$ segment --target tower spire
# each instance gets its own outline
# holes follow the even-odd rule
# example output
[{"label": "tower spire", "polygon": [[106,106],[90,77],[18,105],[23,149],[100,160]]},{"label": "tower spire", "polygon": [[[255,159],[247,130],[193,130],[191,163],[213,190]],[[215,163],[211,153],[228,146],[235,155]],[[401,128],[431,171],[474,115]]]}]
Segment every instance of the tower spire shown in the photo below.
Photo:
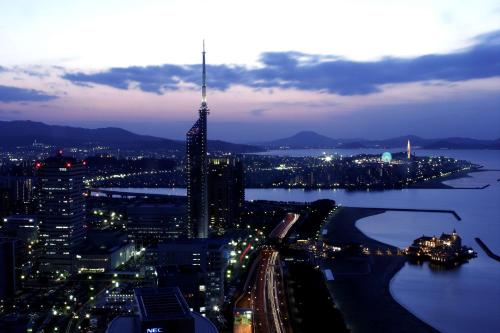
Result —
[{"label": "tower spire", "polygon": [[410,159],[411,159],[411,147],[410,140],[408,140],[407,145],[407,158]]},{"label": "tower spire", "polygon": [[206,106],[206,74],[205,55],[205,41],[203,38],[203,46],[202,59],[203,57],[202,64],[202,106]]}]

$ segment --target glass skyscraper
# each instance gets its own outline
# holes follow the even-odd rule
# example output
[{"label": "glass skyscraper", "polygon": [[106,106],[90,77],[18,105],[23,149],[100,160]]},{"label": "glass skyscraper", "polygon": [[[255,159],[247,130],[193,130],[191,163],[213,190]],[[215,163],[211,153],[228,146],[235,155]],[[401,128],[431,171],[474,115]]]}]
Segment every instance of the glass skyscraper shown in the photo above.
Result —
[{"label": "glass skyscraper", "polygon": [[188,232],[190,237],[201,238],[208,238],[208,195],[207,186],[208,172],[207,149],[207,118],[209,111],[206,101],[206,81],[205,58],[205,50],[203,46],[202,85],[202,100],[199,112],[199,118],[196,122],[186,134],[187,152],[187,181],[188,211]]}]

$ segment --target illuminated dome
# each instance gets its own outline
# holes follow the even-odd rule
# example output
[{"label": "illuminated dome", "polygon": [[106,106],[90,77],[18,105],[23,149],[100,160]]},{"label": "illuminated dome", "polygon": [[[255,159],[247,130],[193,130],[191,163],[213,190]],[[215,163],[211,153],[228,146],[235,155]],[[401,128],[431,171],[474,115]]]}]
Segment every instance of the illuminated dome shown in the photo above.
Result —
[{"label": "illuminated dome", "polygon": [[389,163],[391,162],[392,158],[392,154],[389,152],[384,152],[381,157],[382,162]]}]

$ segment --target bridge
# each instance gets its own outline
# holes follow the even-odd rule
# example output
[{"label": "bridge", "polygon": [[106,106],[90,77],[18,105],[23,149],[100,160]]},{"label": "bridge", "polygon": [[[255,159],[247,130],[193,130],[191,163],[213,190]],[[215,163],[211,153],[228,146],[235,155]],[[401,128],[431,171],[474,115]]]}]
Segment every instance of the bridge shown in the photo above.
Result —
[{"label": "bridge", "polygon": [[114,190],[95,188],[90,188],[86,190],[86,196],[101,197],[113,198],[130,199],[138,199],[159,198],[166,199],[164,198],[175,199],[181,199],[185,200],[185,196],[174,195],[158,193],[150,193],[136,192],[126,191]]}]

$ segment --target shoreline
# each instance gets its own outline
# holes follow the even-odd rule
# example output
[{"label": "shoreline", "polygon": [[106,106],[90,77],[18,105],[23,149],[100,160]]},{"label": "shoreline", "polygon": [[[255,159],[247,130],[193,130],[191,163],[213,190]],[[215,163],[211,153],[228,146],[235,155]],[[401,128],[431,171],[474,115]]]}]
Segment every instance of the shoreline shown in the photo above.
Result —
[{"label": "shoreline", "polygon": [[[321,268],[331,269],[335,276],[335,280],[327,282],[328,288],[336,305],[343,314],[347,325],[352,331],[359,332],[379,331],[388,332],[438,332],[434,328],[417,317],[397,301],[390,291],[390,282],[405,264],[406,260],[405,256],[382,256],[368,255],[370,256],[322,260]],[[372,239],[363,234],[355,225],[358,220],[362,218],[386,212],[386,209],[342,207],[332,216],[325,228],[328,233],[322,237],[326,243],[335,244],[360,243],[367,247],[385,250],[397,251],[396,247]]]},{"label": "shoreline", "polygon": [[[500,171],[495,169],[484,169],[481,168],[477,169],[462,171],[450,175],[413,184],[403,187],[397,187],[393,188],[389,187],[373,187],[351,188],[343,186],[341,187],[326,187],[328,186],[315,187],[245,187],[245,189],[280,190],[293,190],[314,191],[323,190],[327,191],[332,190],[343,190],[353,192],[362,192],[369,191],[378,192],[395,190],[416,189],[431,189],[468,190],[481,190],[489,187],[491,184],[475,187],[455,187],[442,183],[445,181],[473,177],[469,174],[474,173],[492,171]],[[91,189],[97,190],[101,189],[110,192],[121,192],[116,190],[107,190],[108,188],[121,189],[134,189],[138,187],[124,186],[120,187],[116,186],[99,186],[95,187],[91,187]],[[170,187],[172,186],[165,187],[157,186],[155,187],[142,187],[140,188],[155,189],[185,189],[185,187]],[[153,194],[156,195],[174,196],[176,195],[164,194]]]}]

